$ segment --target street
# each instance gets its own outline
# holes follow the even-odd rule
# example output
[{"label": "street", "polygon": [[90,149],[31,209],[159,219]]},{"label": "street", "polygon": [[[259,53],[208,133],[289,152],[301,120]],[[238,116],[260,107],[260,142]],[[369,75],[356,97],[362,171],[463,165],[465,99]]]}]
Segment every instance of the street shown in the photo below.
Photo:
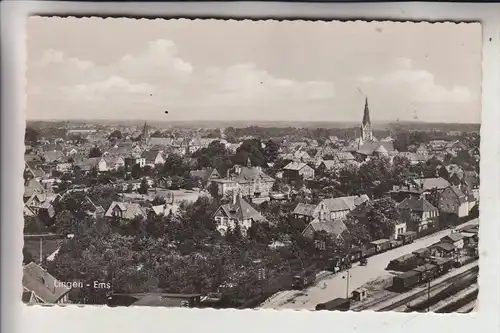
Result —
[{"label": "street", "polygon": [[[280,304],[283,298],[277,298],[275,302],[271,301],[270,303],[266,304],[266,308],[283,309],[301,309],[314,310],[316,305],[340,297],[344,298],[354,290],[375,279],[389,274],[385,269],[390,261],[421,248],[429,246],[437,242],[443,237],[451,233],[451,229],[443,230],[438,232],[417,240],[413,243],[370,257],[366,266],[355,265],[348,271],[343,271],[324,279],[317,284],[303,291],[304,295],[297,296],[292,303]],[[457,226],[460,227],[479,223],[478,218]],[[350,276],[349,279],[349,290],[347,290],[347,282],[346,277],[349,271]]]}]

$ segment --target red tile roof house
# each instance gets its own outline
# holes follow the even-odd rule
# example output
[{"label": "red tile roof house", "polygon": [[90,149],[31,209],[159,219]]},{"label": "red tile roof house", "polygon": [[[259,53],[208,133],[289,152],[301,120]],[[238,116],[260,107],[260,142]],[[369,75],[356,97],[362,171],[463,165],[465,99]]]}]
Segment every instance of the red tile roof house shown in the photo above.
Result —
[{"label": "red tile roof house", "polygon": [[68,300],[69,293],[71,289],[63,283],[59,281],[40,266],[32,262],[23,267],[23,277],[22,281],[25,293],[27,294],[22,296],[27,298],[26,299],[34,303],[59,304],[68,303],[69,299]]},{"label": "red tile roof house", "polygon": [[409,212],[411,221],[414,225],[409,227],[410,230],[419,232],[433,227],[437,225],[439,217],[439,210],[431,204],[424,198],[419,198],[411,197],[404,200],[397,206],[400,210]]},{"label": "red tile roof house", "polygon": [[217,226],[217,229],[223,236],[229,228],[234,229],[238,223],[244,236],[253,223],[269,223],[261,213],[251,206],[248,202],[243,199],[241,192],[238,194],[233,195],[233,201],[228,204],[221,205],[217,210],[213,216]]}]

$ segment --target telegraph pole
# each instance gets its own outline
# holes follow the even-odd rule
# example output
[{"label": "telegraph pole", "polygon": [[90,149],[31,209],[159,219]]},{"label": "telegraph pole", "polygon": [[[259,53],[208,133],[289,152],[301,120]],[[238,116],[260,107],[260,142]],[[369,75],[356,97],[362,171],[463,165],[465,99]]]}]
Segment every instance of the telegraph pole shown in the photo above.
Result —
[{"label": "telegraph pole", "polygon": [[345,272],[347,273],[346,282],[346,299],[349,299],[349,281],[350,275],[350,271],[349,269]]},{"label": "telegraph pole", "polygon": [[430,289],[431,283],[431,279],[429,276],[428,280],[427,293],[428,298],[427,311],[428,313],[430,310]]}]

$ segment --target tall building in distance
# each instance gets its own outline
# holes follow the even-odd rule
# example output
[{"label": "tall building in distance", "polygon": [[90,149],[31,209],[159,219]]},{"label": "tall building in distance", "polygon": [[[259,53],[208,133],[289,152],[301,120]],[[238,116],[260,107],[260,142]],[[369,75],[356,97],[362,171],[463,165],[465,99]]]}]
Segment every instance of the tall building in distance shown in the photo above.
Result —
[{"label": "tall building in distance", "polygon": [[147,122],[145,122],[143,128],[141,144],[145,145],[147,144],[149,140],[149,136]]},{"label": "tall building in distance", "polygon": [[361,136],[362,142],[366,142],[373,141],[372,125],[371,125],[369,109],[367,97],[365,99],[365,105],[363,118],[361,128]]}]

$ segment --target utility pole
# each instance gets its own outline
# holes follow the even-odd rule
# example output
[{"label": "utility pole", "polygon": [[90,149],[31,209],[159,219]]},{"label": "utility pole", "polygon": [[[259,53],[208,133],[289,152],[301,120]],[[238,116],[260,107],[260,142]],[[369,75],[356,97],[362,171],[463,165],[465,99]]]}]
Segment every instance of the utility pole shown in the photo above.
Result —
[{"label": "utility pole", "polygon": [[430,310],[430,289],[431,283],[431,279],[429,276],[428,280],[427,293],[428,298],[427,311],[428,313]]},{"label": "utility pole", "polygon": [[349,269],[345,272],[347,273],[346,280],[346,299],[349,299],[349,283],[350,275],[350,271]]}]

